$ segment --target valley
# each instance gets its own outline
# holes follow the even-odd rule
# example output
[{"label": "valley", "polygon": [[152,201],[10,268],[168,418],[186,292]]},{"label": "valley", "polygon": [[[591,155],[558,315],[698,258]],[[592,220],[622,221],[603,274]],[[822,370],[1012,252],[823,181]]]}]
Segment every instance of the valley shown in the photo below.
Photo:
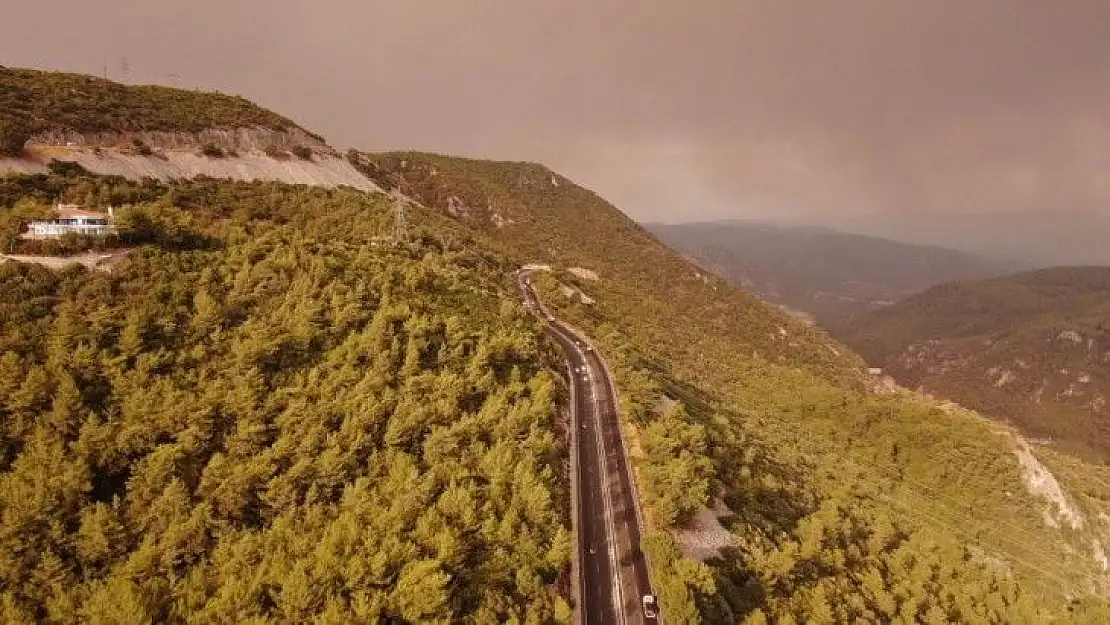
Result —
[{"label": "valley", "polygon": [[882,308],[931,286],[954,280],[991,277],[1016,271],[1020,266],[1013,262],[990,259],[942,247],[908,244],[892,240],[842,232],[830,228],[780,225],[762,222],[733,220],[721,222],[678,224],[646,224],[648,230],[701,266],[767,301],[788,307],[815,318],[826,328],[837,329],[854,316]]}]

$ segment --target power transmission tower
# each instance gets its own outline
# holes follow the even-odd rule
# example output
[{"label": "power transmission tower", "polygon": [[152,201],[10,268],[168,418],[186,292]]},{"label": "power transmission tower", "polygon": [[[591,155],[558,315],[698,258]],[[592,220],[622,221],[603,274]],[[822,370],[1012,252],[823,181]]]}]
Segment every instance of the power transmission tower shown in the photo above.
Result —
[{"label": "power transmission tower", "polygon": [[405,202],[402,196],[398,194],[394,198],[393,212],[394,216],[394,226],[393,239],[395,244],[404,245],[408,243],[408,232],[405,211]]}]

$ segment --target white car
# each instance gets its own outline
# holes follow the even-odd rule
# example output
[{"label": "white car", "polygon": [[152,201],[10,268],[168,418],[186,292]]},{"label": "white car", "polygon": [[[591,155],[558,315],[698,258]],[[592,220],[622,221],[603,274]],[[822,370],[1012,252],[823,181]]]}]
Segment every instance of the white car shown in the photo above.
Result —
[{"label": "white car", "polygon": [[657,618],[658,612],[656,597],[651,594],[643,595],[642,602],[644,617],[652,619]]}]

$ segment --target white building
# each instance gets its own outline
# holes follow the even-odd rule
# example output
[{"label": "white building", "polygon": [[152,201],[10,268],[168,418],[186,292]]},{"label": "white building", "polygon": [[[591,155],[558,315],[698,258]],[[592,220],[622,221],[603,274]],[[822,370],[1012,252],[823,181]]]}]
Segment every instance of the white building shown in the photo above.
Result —
[{"label": "white building", "polygon": [[36,239],[57,238],[69,233],[99,236],[111,235],[116,233],[116,229],[113,223],[113,211],[110,207],[107,214],[83,210],[79,206],[59,204],[55,206],[56,218],[50,220],[36,221],[29,222],[26,237]]}]

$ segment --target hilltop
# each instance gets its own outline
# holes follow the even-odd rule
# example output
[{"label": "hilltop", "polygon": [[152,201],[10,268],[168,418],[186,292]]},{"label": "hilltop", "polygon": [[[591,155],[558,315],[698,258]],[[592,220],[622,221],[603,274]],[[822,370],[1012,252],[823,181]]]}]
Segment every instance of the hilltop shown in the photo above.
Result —
[{"label": "hilltop", "polygon": [[[297,130],[312,135],[289,119],[240,97],[211,92],[178,89],[155,85],[132,86],[88,75],[15,68],[0,68],[0,118],[4,119],[10,133],[19,128],[25,133],[24,141],[45,133],[75,133],[82,134],[142,132],[193,133],[214,129],[258,128],[282,132]],[[322,144],[324,139],[312,134]]]},{"label": "hilltop", "polygon": [[856,319],[845,333],[845,340],[876,366],[882,366],[901,383],[950,398],[999,419],[1016,424],[1032,436],[1051,439],[1061,447],[1106,462],[1110,457],[1110,413],[1106,407],[1110,384],[1110,267],[1057,267],[988,280],[960,282],[937,286],[884,310]]},{"label": "hilltop", "polygon": [[826,327],[835,327],[852,315],[883,307],[935,284],[954,280],[989,277],[1009,273],[1010,264],[988,260],[966,253],[939,247],[907,244],[888,239],[847,233],[821,227],[788,226],[752,221],[732,221],[678,224],[644,224],[647,229],[700,265],[763,299],[813,316]]},{"label": "hilltop", "polygon": [[151,85],[126,85],[86,75],[0,67],[0,173],[44,173],[52,160],[75,162],[91,172],[140,180],[147,177],[162,180],[202,176],[249,181],[264,180],[335,187],[348,186],[368,191],[376,189],[319,136],[284,117],[237,96]]}]

